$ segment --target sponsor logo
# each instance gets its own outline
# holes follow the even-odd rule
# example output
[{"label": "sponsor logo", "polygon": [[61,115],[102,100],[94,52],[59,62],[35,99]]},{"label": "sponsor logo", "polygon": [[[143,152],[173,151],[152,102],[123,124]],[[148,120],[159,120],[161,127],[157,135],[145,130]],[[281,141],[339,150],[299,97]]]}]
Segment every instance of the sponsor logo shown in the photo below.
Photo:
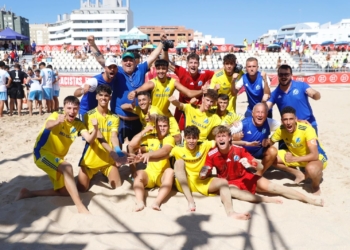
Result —
[{"label": "sponsor logo", "polygon": [[252,132],[250,131],[248,131],[247,134],[252,134]]},{"label": "sponsor logo", "polygon": [[194,85],[193,81],[192,83],[191,81],[190,85]]},{"label": "sponsor logo", "polygon": [[231,159],[229,158],[228,157],[227,162],[231,162]]},{"label": "sponsor logo", "polygon": [[342,76],[341,74],[340,81],[343,82],[347,82],[349,80],[349,76],[347,74],[343,74]]},{"label": "sponsor logo", "polygon": [[307,82],[310,83],[314,83],[316,79],[315,76],[311,76],[307,78]]},{"label": "sponsor logo", "polygon": [[337,75],[333,74],[329,77],[330,82],[334,83],[335,82],[336,82],[338,78]]},{"label": "sponsor logo", "polygon": [[318,77],[318,81],[322,83],[326,82],[327,78],[325,75],[321,75]]},{"label": "sponsor logo", "polygon": [[281,94],[280,96],[279,94],[278,99],[282,98]]}]

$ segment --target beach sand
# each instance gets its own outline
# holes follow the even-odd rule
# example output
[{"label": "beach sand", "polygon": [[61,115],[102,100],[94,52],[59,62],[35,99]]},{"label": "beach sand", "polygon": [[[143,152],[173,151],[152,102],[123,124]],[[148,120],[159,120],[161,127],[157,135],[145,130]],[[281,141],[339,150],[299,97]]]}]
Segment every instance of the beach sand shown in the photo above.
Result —
[{"label": "beach sand", "polygon": [[[32,152],[37,135],[49,114],[17,117],[18,116],[0,118],[0,135],[0,249],[225,249],[350,249],[350,177],[350,134],[349,130],[350,88],[342,86],[316,87],[323,95],[320,101],[310,101],[319,125],[319,137],[327,153],[329,160],[321,187],[325,203],[324,207],[317,207],[283,198],[283,204],[253,204],[233,199],[234,209],[239,212],[249,211],[252,215],[252,219],[248,221],[240,221],[227,218],[219,197],[205,197],[198,194],[194,195],[198,211],[191,213],[187,212],[187,203],[184,196],[174,190],[168,200],[161,207],[162,211],[155,211],[148,207],[137,213],[133,212],[135,198],[130,181],[125,179],[123,186],[112,191],[103,176],[99,175],[94,179],[90,191],[81,195],[82,200],[91,212],[91,216],[79,215],[70,197],[42,197],[13,201],[21,188],[36,189],[51,188],[51,183],[47,175],[34,164]],[[83,150],[84,143],[79,137],[71,147],[66,159],[73,164],[75,176],[79,169],[77,165]],[[273,171],[267,175],[273,182],[292,185],[293,181],[292,177],[277,171]],[[244,113],[247,104],[245,94],[238,97],[237,107],[238,113]],[[151,205],[157,194],[158,189],[147,191],[147,206]],[[65,96],[73,93],[74,88],[61,88],[61,103]],[[310,196],[303,187],[293,186],[293,188]],[[276,107],[273,116],[279,119]],[[128,170],[124,169],[122,173],[127,178]]]}]

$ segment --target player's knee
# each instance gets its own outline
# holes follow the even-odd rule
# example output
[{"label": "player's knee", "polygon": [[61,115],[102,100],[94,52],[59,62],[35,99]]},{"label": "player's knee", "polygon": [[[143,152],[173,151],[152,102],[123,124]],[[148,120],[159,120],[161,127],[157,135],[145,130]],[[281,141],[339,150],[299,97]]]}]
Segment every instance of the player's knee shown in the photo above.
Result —
[{"label": "player's knee", "polygon": [[266,152],[270,157],[276,157],[278,153],[278,150],[274,147],[269,147]]},{"label": "player's knee", "polygon": [[183,160],[181,159],[175,161],[174,168],[175,172],[182,171],[184,171],[185,167],[185,164]]},{"label": "player's knee", "polygon": [[112,180],[111,182],[110,180],[110,185],[112,189],[115,189],[121,186],[121,181]]}]

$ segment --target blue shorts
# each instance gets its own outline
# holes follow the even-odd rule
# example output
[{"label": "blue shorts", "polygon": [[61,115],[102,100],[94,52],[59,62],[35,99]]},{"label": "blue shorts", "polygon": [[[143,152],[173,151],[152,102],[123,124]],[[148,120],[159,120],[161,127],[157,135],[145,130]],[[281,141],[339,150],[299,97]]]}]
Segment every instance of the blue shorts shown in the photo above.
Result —
[{"label": "blue shorts", "polygon": [[53,96],[55,97],[59,97],[60,90],[54,90]]},{"label": "blue shorts", "polygon": [[8,96],[7,92],[0,92],[0,101],[6,101]]},{"label": "blue shorts", "polygon": [[125,137],[126,139],[127,137],[129,141],[133,140],[131,139],[142,130],[142,125],[139,119],[131,121],[124,120],[120,118],[120,121],[118,131],[118,137],[120,145],[122,145],[124,142]]},{"label": "blue shorts", "polygon": [[53,89],[51,88],[43,88],[43,98],[41,99],[48,100],[53,100]]},{"label": "blue shorts", "polygon": [[268,148],[266,147],[260,147],[259,150],[258,150],[253,153],[252,153],[248,151],[254,158],[262,160],[263,158],[263,156],[265,152]]},{"label": "blue shorts", "polygon": [[35,91],[30,91],[29,96],[29,100],[31,101],[36,100],[41,101],[42,99],[43,91],[41,90],[33,90]]}]

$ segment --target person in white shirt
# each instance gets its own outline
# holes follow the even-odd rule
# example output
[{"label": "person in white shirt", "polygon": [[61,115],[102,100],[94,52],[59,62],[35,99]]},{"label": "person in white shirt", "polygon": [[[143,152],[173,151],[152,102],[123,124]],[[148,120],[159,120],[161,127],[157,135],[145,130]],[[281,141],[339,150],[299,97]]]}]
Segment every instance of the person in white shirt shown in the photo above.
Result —
[{"label": "person in white shirt", "polygon": [[35,70],[35,75],[32,69],[28,69],[28,73],[27,71],[29,77],[27,80],[28,84],[30,84],[29,100],[28,104],[30,117],[33,113],[33,101],[35,100],[38,102],[39,106],[39,114],[42,115],[42,94],[43,94],[41,81],[39,80],[40,78],[40,71],[39,69]]},{"label": "person in white shirt", "polygon": [[43,93],[43,100],[46,100],[47,112],[51,113],[53,110],[53,89],[54,75],[53,71],[49,68],[46,68],[46,64],[43,62],[42,61],[39,65],[40,70],[40,79],[42,83]]},{"label": "person in white shirt", "polygon": [[3,117],[3,110],[5,101],[7,101],[8,94],[7,93],[7,89],[10,85],[12,80],[10,76],[6,70],[4,70],[5,66],[5,63],[2,61],[0,61],[0,117]]},{"label": "person in white shirt", "polygon": [[[53,101],[52,105],[53,111],[58,111],[59,109],[59,99],[58,99],[60,91],[59,79],[58,72],[56,69],[55,71],[53,71],[53,77],[54,75],[53,84]],[[51,64],[46,67],[49,68],[52,70],[53,70]]]}]

